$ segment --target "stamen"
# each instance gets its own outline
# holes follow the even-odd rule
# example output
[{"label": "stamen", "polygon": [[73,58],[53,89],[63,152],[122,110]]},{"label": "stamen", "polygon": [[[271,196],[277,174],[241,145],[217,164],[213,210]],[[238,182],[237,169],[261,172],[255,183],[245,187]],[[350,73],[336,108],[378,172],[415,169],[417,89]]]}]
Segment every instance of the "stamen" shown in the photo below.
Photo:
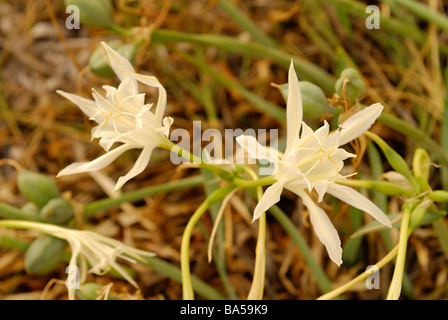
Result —
[{"label": "stamen", "polygon": [[103,124],[100,125],[100,129],[101,128],[105,127],[108,123],[109,116],[110,117],[111,117],[113,113],[113,111],[111,112],[107,115],[105,117],[105,122],[104,120]]},{"label": "stamen", "polygon": [[319,158],[317,162],[316,160],[316,163],[304,174],[305,176],[309,174],[317,165],[321,163],[321,158]]},{"label": "stamen", "polygon": [[[123,100],[119,100],[120,102],[120,104],[118,108],[119,110],[123,110],[124,109],[127,102],[127,100],[132,99],[130,98],[135,98],[135,96],[128,96],[124,99]],[[118,96],[118,93],[117,94]]]},{"label": "stamen", "polygon": [[331,156],[328,152],[327,156],[330,161],[335,164],[337,164],[337,162],[331,158]]}]

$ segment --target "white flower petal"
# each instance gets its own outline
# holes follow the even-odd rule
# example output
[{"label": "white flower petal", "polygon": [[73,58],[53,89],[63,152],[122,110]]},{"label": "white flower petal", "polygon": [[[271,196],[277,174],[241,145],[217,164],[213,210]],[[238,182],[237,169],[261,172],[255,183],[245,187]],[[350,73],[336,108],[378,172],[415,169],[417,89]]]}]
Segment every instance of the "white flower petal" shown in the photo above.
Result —
[{"label": "white flower petal", "polygon": [[144,171],[148,164],[149,163],[152,152],[154,150],[155,146],[145,146],[147,147],[143,148],[141,153],[134,165],[133,167],[126,175],[119,178],[116,185],[114,189],[114,192],[122,188],[122,187],[125,183],[139,174]]},{"label": "white flower petal", "polygon": [[302,190],[297,190],[297,194],[302,198],[304,205],[308,208],[310,215],[310,219],[314,229],[319,239],[325,246],[330,258],[333,262],[339,266],[342,264],[342,251],[341,242],[338,234],[332,223],[325,212],[315,204],[306,192]]},{"label": "white flower petal", "polygon": [[314,188],[318,194],[318,202],[320,203],[323,199],[324,196],[327,191],[328,187],[328,182],[326,181],[316,181],[318,182],[314,182],[313,185]]},{"label": "white flower petal", "polygon": [[247,135],[241,135],[236,138],[237,143],[248,153],[251,158],[256,159],[266,159],[275,164],[278,162],[278,153],[276,150],[262,146],[256,139],[255,137]]},{"label": "white flower petal", "polygon": [[343,161],[349,158],[353,158],[357,156],[356,154],[350,153],[345,150],[341,148],[339,148],[330,155],[332,161],[336,162]]},{"label": "white flower petal", "polygon": [[383,109],[383,107],[380,103],[376,103],[366,108],[353,115],[341,124],[341,128],[340,145],[343,145],[357,138],[370,128],[376,120],[380,115]]},{"label": "white flower petal", "polygon": [[104,168],[110,164],[116,159],[124,152],[133,148],[133,146],[124,144],[112,150],[92,161],[88,162],[74,163],[68,166],[62,170],[58,173],[57,177],[79,173],[94,171],[96,171]]},{"label": "white flower petal", "polygon": [[332,195],[340,199],[348,204],[361,210],[367,213],[384,225],[388,227],[392,227],[391,223],[389,219],[385,213],[380,209],[371,201],[355,190],[347,186],[336,184],[338,183],[334,183],[329,186],[327,192]]},{"label": "white flower petal", "polygon": [[96,113],[98,109],[97,104],[93,101],[74,94],[68,93],[61,90],[57,90],[57,93],[77,105],[86,116],[90,118],[91,117]]},{"label": "white flower petal", "polygon": [[254,211],[254,214],[253,221],[257,220],[262,214],[264,212],[265,212],[271,207],[275,204],[280,201],[280,197],[283,190],[283,183],[279,181],[273,184],[269,187],[268,187],[260,200],[257,205]]},{"label": "white flower petal", "polygon": [[161,122],[165,111],[167,100],[167,94],[165,89],[161,84],[156,77],[152,76],[143,75],[133,72],[127,74],[129,78],[130,77],[144,84],[149,86],[158,88],[159,92],[158,101],[156,106],[155,115],[158,122]]},{"label": "white flower petal", "polygon": [[295,73],[293,61],[291,60],[288,77],[288,84],[289,86],[287,104],[287,138],[285,154],[286,153],[294,148],[299,137],[300,126],[301,126],[303,114],[302,100],[301,95],[299,83],[296,73]]},{"label": "white flower petal", "polygon": [[174,121],[175,120],[171,117],[167,117],[163,118],[162,122],[164,130],[163,129],[165,136],[169,137],[169,132],[170,128]]},{"label": "white flower petal", "polygon": [[[134,73],[135,71],[132,65],[129,61],[114,50],[104,42],[100,42],[105,50],[111,67],[119,79],[123,81],[127,78],[129,78],[129,73]],[[134,93],[132,94],[137,94],[138,90],[137,83],[134,79],[129,83],[130,87],[130,91]]]},{"label": "white flower petal", "polygon": [[315,131],[315,136],[318,140],[320,144],[322,144],[323,147],[326,147],[324,142],[328,139],[329,127],[328,121],[324,120],[324,125]]},{"label": "white flower petal", "polygon": [[309,127],[303,120],[302,122],[301,129],[302,127],[301,140],[302,140],[308,137],[310,137],[314,135],[314,132],[311,127]]}]

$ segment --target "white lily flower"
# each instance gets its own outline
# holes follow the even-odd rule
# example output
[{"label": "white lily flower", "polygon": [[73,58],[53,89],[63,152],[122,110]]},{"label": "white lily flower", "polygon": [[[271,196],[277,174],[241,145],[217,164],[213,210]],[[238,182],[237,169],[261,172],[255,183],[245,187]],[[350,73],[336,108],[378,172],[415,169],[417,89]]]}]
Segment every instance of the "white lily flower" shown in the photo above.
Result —
[{"label": "white lily flower", "polygon": [[[2,227],[19,228],[37,231],[58,238],[66,240],[69,244],[71,248],[71,258],[69,263],[69,267],[77,267],[80,257],[83,262],[87,262],[90,266],[89,272],[99,275],[104,275],[112,269],[114,269],[125,279],[136,288],[139,287],[133,278],[116,262],[117,258],[121,258],[133,263],[139,262],[145,262],[145,257],[154,257],[154,253],[141,250],[128,246],[115,239],[107,237],[91,231],[70,229],[50,224],[29,221],[9,220],[4,220],[0,223]],[[81,265],[79,279],[85,279],[85,263]],[[74,300],[74,289],[69,289],[69,298]]]},{"label": "white lily flower", "polygon": [[320,128],[314,132],[302,119],[303,111],[299,83],[292,62],[289,71],[289,91],[287,103],[287,140],[286,149],[284,155],[270,153],[252,137],[246,136],[238,136],[237,141],[253,158],[269,160],[275,164],[274,175],[276,182],[267,188],[255,209],[254,220],[280,200],[281,193],[285,187],[302,198],[304,205],[308,208],[311,222],[318,237],[325,246],[332,261],[339,266],[342,262],[342,249],[340,239],[336,230],[325,212],[310,198],[310,193],[315,190],[318,196],[318,202],[321,202],[325,194],[328,193],[357,208],[369,214],[384,225],[391,227],[389,219],[375,204],[358,192],[351,188],[337,183],[337,180],[346,178],[340,174],[345,160],[356,155],[348,152],[339,147],[360,136],[369,129],[382,112],[383,106],[379,103],[374,104],[353,115],[340,125],[339,129],[331,133],[327,122]]},{"label": "white lily flower", "polygon": [[[120,177],[113,191],[119,190],[126,182],[142,172],[146,167],[150,159],[153,149],[166,142],[173,119],[169,117],[163,118],[167,97],[165,89],[155,77],[135,73],[131,63],[103,42],[102,43],[107,55],[109,64],[121,81],[119,87],[103,86],[106,92],[104,97],[94,89],[92,94],[94,101],[63,91],[56,91],[61,95],[77,105],[90,119],[97,122],[98,126],[94,127],[92,131],[92,139],[99,138],[99,143],[107,153],[90,162],[76,163],[70,165],[59,172],[58,177],[78,173],[96,171],[109,165],[124,152],[131,149],[143,149],[134,166],[125,176]],[[138,94],[138,81],[148,86],[158,88],[159,92],[157,104],[153,113],[151,104],[145,104],[145,93]],[[118,147],[111,149],[115,143],[122,143]]]}]

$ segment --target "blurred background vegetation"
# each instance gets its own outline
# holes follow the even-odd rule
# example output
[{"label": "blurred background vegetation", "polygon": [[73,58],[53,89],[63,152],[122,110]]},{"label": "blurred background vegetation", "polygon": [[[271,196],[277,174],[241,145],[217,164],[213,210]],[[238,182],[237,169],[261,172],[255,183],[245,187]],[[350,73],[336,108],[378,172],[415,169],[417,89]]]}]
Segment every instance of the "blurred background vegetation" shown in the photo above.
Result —
[{"label": "blurred background vegetation", "polygon": [[[202,120],[202,128],[279,129],[281,138],[285,132],[285,102],[276,85],[286,83],[288,62],[293,58],[299,79],[309,81],[321,87],[331,105],[341,101],[335,93],[335,81],[346,67],[355,68],[363,78],[366,89],[360,102],[365,105],[380,101],[385,107],[385,112],[373,129],[410,163],[416,147],[426,148],[434,162],[429,183],[432,187],[448,189],[448,100],[446,89],[448,78],[448,2],[440,0],[383,0],[379,1],[323,0],[274,1],[262,0],[161,1],[153,0],[116,0],[111,8],[111,26],[81,23],[80,29],[67,29],[64,1],[0,0],[0,159],[14,159],[22,167],[53,177],[69,163],[96,158],[102,151],[98,144],[89,142],[92,125],[79,109],[55,93],[59,89],[89,97],[91,89],[106,84],[116,85],[117,81],[90,58],[101,41],[117,41],[128,46],[137,72],[156,76],[169,92],[166,113],[174,118],[173,128],[192,129],[192,120]],[[326,197],[325,209],[339,231],[344,248],[344,263],[339,269],[330,261],[295,196],[286,193],[280,206],[304,238],[292,239],[278,219],[268,215],[266,299],[315,299],[330,288],[345,283],[385,256],[397,241],[398,228],[386,232],[372,232],[357,238],[349,237],[370,220],[361,212]],[[175,267],[179,265],[179,248],[183,230],[190,216],[203,200],[209,185],[200,180],[193,189],[158,192],[139,201],[97,212],[83,222],[82,227],[116,238],[129,245],[155,252],[157,257]],[[253,202],[242,193],[226,211],[220,239],[225,265],[206,262],[207,236],[213,225],[211,216],[204,217],[191,242],[192,273],[227,297],[245,299],[250,288],[257,231],[251,220]],[[403,299],[446,299],[448,295],[448,230],[446,217],[415,230],[409,241]],[[43,275],[36,275],[25,269],[23,259],[25,247],[38,235],[32,232],[0,230],[0,299],[65,299],[67,289],[58,279],[65,279],[65,263]],[[132,271],[140,286],[140,292],[112,275],[88,278],[90,282],[111,286],[112,293],[124,299],[181,299],[181,286],[178,280],[165,274],[154,265],[132,265]],[[84,204],[106,197],[109,176],[114,180],[128,170],[138,154],[129,151],[98,175],[81,174],[58,179],[57,184],[67,197]],[[198,173],[192,169],[175,170],[166,151],[157,150],[145,172],[125,185],[124,192],[178,180]],[[359,155],[354,162],[345,164],[363,178],[378,179],[391,168],[373,145],[361,141],[355,147]],[[26,202],[17,190],[17,170],[3,161],[0,170],[0,201],[17,207]],[[364,282],[343,295],[343,299],[385,299],[394,264],[388,264],[380,273],[380,289],[367,291]],[[372,193],[371,198],[388,214],[399,213],[401,198]],[[379,29],[366,29],[367,5],[376,5],[380,11]],[[305,120],[311,125],[319,125],[323,119],[338,120],[326,115]],[[354,112],[359,105],[348,103],[347,112]],[[102,14],[96,14],[97,21],[101,22]]]}]

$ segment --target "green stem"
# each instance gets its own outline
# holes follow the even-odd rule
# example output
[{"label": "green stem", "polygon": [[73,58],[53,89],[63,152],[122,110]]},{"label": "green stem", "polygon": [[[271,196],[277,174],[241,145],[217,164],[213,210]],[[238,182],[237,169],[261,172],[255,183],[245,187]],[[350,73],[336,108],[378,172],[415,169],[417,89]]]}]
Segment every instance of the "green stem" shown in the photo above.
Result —
[{"label": "green stem", "polygon": [[276,46],[275,42],[268,36],[248,17],[232,2],[228,0],[219,0],[218,5],[239,25],[242,29],[246,31],[252,36],[254,40],[265,46],[275,48]]},{"label": "green stem", "polygon": [[37,221],[41,221],[38,216],[34,216],[31,214],[25,212],[20,209],[17,208],[4,203],[0,203],[0,217],[3,218],[17,220],[26,220]]},{"label": "green stem", "polygon": [[411,198],[414,194],[414,192],[403,188],[392,183],[384,181],[368,180],[337,180],[336,183],[340,184],[353,187],[366,188],[381,192],[386,195],[403,195]]},{"label": "green stem", "polygon": [[203,168],[215,173],[224,180],[229,181],[231,178],[230,173],[218,166],[204,162],[201,157],[197,156],[185,149],[176,144],[168,139],[166,139],[165,143],[159,146],[159,147],[167,150],[176,153],[186,160],[192,163],[199,165]]},{"label": "green stem", "polygon": [[264,211],[258,220],[258,235],[256,249],[256,253],[255,266],[253,280],[251,288],[247,300],[262,300],[263,298],[264,284],[266,264],[266,214]]},{"label": "green stem", "polygon": [[189,248],[191,235],[194,228],[197,223],[202,216],[213,203],[220,200],[236,187],[235,185],[229,185],[225,187],[217,190],[212,193],[198,208],[191,217],[187,224],[182,237],[181,246],[181,271],[183,290],[183,300],[194,300],[194,293],[191,281],[190,265],[189,260]]},{"label": "green stem", "polygon": [[125,28],[123,28],[118,25],[112,23],[107,26],[108,29],[120,35],[125,36],[129,36],[134,35],[131,31]]},{"label": "green stem", "polygon": [[322,68],[304,59],[285,52],[256,43],[245,43],[232,36],[228,36],[209,34],[191,34],[168,30],[158,29],[153,31],[151,39],[152,43],[180,42],[185,42],[213,46],[220,49],[239,54],[244,56],[261,57],[270,59],[280,64],[285,68],[289,67],[291,60],[293,60],[296,70],[302,79],[312,82],[319,86],[328,93],[334,92],[334,87],[335,79]]},{"label": "green stem", "polygon": [[382,113],[378,120],[380,122],[386,125],[394,130],[414,139],[420,143],[428,150],[429,150],[433,158],[442,162],[448,167],[448,153],[436,142],[421,130],[413,126],[407,122],[391,114],[386,113]]},{"label": "green stem", "polygon": [[268,114],[280,122],[285,122],[286,118],[286,114],[285,110],[277,105],[270,102],[258,96],[249,90],[240,85],[233,80],[214,69],[202,60],[194,57],[183,52],[179,51],[178,53],[184,58],[197,67],[202,71],[208,73],[218,82],[226,87],[230,90],[234,90],[240,94],[248,101],[261,111]]},{"label": "green stem", "polygon": [[[251,288],[248,295],[248,300],[262,300],[263,296],[265,279],[266,263],[266,212],[263,212],[258,220],[258,233],[256,249],[255,264],[253,279],[252,283]],[[245,166],[245,171],[256,181],[258,177],[257,174],[249,168]],[[256,189],[258,202],[262,198],[263,194],[262,186],[257,186]]]},{"label": "green stem", "polygon": [[415,190],[419,190],[420,187],[414,176],[409,168],[409,167],[405,160],[379,136],[367,130],[364,134],[370,139],[374,141],[381,149],[387,160],[394,170],[402,174],[412,185]]},{"label": "green stem", "polygon": [[423,19],[436,25],[443,30],[448,31],[448,21],[447,16],[439,12],[432,10],[427,6],[414,0],[392,0],[396,3],[404,7],[412,13],[417,16]]},{"label": "green stem", "polygon": [[[210,214],[214,224],[218,223],[217,228],[216,241],[217,239],[217,246],[210,247],[210,236],[204,229],[203,233],[209,243],[209,247],[212,251],[213,260],[215,264],[217,272],[220,278],[225,291],[230,300],[237,300],[238,297],[233,288],[227,271],[224,238],[224,224],[220,223],[220,211],[225,209],[223,208],[224,202],[219,201],[214,203],[210,208]],[[217,179],[215,174],[205,169],[200,170],[206,179],[204,183],[204,189],[207,197],[219,188],[220,181]],[[231,193],[228,194],[231,195],[235,190]]]},{"label": "green stem", "polygon": [[[154,271],[167,276],[169,278],[179,283],[182,283],[182,273],[180,269],[174,266],[167,262],[159,258],[151,257],[146,259],[147,265],[151,267]],[[191,284],[195,292],[204,297],[211,300],[226,300],[226,298],[213,287],[191,274]]]},{"label": "green stem", "polygon": [[389,290],[387,297],[387,300],[396,300],[399,298],[401,291],[403,277],[405,262],[406,252],[407,248],[409,224],[411,213],[411,209],[407,204],[404,207],[403,217],[401,223],[399,241],[398,247],[397,258],[391,284]]},{"label": "green stem", "polygon": [[265,177],[253,180],[247,180],[240,178],[237,177],[233,178],[232,182],[237,185],[243,188],[251,188],[259,186],[263,186],[270,185],[276,182],[276,180],[272,177],[274,176],[269,176]]},{"label": "green stem", "polygon": [[[381,25],[381,30],[386,30],[387,32],[391,32],[391,35],[397,35],[410,38],[417,42],[417,43],[422,44],[426,41],[427,35],[421,30],[415,26],[411,25],[405,21],[383,14],[380,15]],[[353,0],[320,0],[327,3],[346,12],[354,15],[358,17],[366,18],[366,4],[362,2]],[[444,44],[441,43],[440,49],[445,55],[448,51],[448,47]],[[409,0],[402,0],[403,2],[407,2]]]},{"label": "green stem", "polygon": [[370,268],[355,278],[341,286],[317,298],[317,300],[328,300],[333,299],[337,297],[351,288],[358,283],[366,279],[372,275],[372,271],[378,270],[391,261],[397,254],[398,250],[398,246],[396,246],[382,259],[371,268]]},{"label": "green stem", "polygon": [[[190,177],[176,181],[172,181],[154,186],[152,186],[125,193],[115,198],[105,198],[85,205],[84,210],[84,217],[89,218],[95,213],[102,210],[106,210],[114,207],[126,202],[133,202],[141,200],[145,198],[162,192],[166,192],[183,189],[196,187],[202,185],[206,179],[201,175],[197,176]],[[0,215],[2,214],[3,210],[0,210]],[[0,203],[0,208],[3,206]]]}]

